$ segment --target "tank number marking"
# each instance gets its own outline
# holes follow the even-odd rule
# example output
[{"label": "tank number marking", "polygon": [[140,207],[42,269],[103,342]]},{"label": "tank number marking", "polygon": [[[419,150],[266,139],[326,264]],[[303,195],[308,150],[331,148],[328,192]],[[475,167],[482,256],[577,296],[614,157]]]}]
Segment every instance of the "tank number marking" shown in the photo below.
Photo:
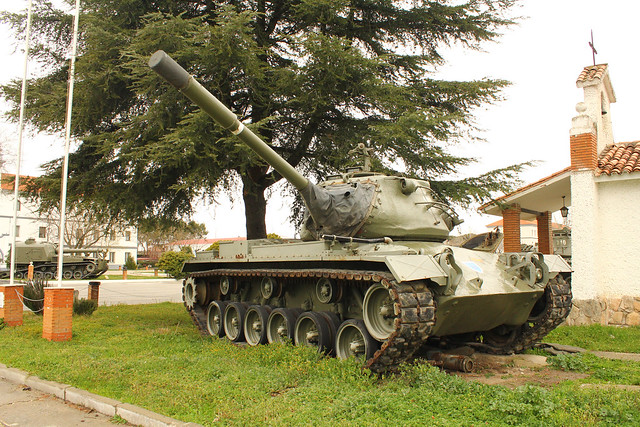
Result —
[{"label": "tank number marking", "polygon": [[471,261],[465,261],[464,264],[473,270],[479,273],[483,273],[483,271],[481,267],[475,263]]}]

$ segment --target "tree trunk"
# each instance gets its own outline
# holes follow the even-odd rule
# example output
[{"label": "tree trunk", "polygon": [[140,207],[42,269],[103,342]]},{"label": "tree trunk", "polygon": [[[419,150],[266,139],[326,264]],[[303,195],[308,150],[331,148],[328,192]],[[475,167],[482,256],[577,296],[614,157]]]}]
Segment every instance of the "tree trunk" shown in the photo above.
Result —
[{"label": "tree trunk", "polygon": [[266,238],[267,234],[265,218],[266,212],[266,199],[264,194],[265,188],[255,183],[250,179],[243,179],[243,196],[245,211],[247,239],[255,239]]}]

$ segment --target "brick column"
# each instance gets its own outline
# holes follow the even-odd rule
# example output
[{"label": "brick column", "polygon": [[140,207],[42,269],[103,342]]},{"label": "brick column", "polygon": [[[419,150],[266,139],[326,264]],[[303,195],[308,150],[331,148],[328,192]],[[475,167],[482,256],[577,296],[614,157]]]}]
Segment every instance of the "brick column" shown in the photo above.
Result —
[{"label": "brick column", "polygon": [[23,292],[23,285],[0,285],[0,318],[2,318],[7,326],[19,326],[23,324],[23,306],[22,302]]},{"label": "brick column", "polygon": [[596,169],[598,159],[597,146],[597,136],[595,132],[589,132],[570,136],[570,143],[571,165],[572,169],[581,169],[585,168],[590,169]]},{"label": "brick column", "polygon": [[97,303],[99,302],[99,287],[101,283],[98,281],[91,281],[89,282],[88,295],[88,299],[93,300]]},{"label": "brick column", "polygon": [[504,243],[504,252],[521,252],[520,220],[520,216],[521,210],[519,205],[514,205],[502,211],[503,219]]},{"label": "brick column", "polygon": [[547,211],[537,216],[538,246],[538,251],[544,254],[553,254],[553,241],[552,237],[551,216],[551,212]]},{"label": "brick column", "polygon": [[43,326],[43,338],[52,341],[67,341],[72,339],[72,319],[74,288],[48,287],[44,289],[45,294],[44,303]]}]

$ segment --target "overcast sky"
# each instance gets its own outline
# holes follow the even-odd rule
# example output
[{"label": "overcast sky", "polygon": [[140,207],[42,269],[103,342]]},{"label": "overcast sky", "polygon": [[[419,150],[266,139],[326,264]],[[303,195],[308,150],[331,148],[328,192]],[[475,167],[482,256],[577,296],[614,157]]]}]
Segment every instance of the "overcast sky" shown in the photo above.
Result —
[{"label": "overcast sky", "polygon": [[[540,164],[524,173],[521,177],[527,184],[569,166],[569,130],[576,103],[582,100],[582,90],[576,88],[575,82],[583,67],[592,65],[592,54],[588,44],[592,29],[597,52],[596,63],[609,63],[609,71],[617,101],[611,109],[615,142],[640,140],[640,129],[636,129],[637,109],[633,104],[640,98],[640,88],[637,82],[638,46],[637,18],[640,7],[638,2],[618,0],[529,0],[515,13],[526,17],[519,25],[507,30],[497,43],[486,45],[484,52],[472,52],[455,49],[448,53],[448,63],[439,70],[438,77],[451,80],[470,80],[484,77],[509,80],[513,84],[503,92],[505,100],[477,112],[477,122],[487,143],[457,146],[456,151],[479,158],[478,164],[460,173],[471,175],[529,160],[540,160]],[[219,200],[223,204],[200,208],[194,219],[207,225],[211,237],[245,236],[243,207],[240,199],[232,210],[227,200]],[[38,175],[40,164],[61,155],[63,142],[61,137],[27,135],[25,137],[21,173]],[[24,54],[10,45],[7,28],[0,26],[0,37],[5,41],[0,47],[0,56],[3,60],[0,70],[0,83],[22,76]],[[287,201],[274,196],[268,205],[267,230],[284,236],[293,236],[293,227],[287,223]],[[466,221],[456,231],[460,233],[484,231],[483,226],[499,218],[460,212]],[[0,136],[11,146],[16,145],[17,125],[0,124]],[[18,0],[2,6],[4,10],[26,9],[27,0]],[[15,172],[15,164],[9,166],[7,172]]]}]

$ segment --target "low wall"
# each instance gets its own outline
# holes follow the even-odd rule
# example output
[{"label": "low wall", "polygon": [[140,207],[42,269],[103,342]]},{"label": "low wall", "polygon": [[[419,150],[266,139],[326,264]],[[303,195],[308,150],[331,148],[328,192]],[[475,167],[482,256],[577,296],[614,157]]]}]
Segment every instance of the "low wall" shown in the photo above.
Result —
[{"label": "low wall", "polygon": [[640,325],[640,297],[624,296],[615,298],[609,297],[600,297],[596,299],[577,300],[573,300],[572,310],[565,324],[570,325],[583,325],[594,324],[624,326],[636,326]]}]

